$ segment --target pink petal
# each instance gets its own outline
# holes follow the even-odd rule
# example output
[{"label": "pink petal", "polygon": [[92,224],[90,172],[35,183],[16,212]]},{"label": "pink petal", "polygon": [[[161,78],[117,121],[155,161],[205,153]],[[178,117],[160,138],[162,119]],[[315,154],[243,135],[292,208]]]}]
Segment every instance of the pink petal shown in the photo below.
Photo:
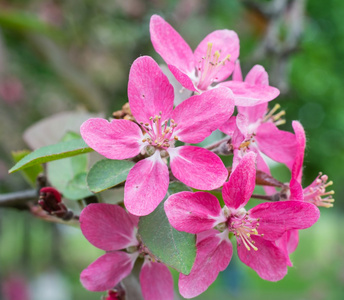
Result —
[{"label": "pink petal", "polygon": [[171,195],[164,204],[165,211],[171,225],[179,231],[189,232],[194,234],[211,229],[221,222],[225,222],[226,220],[221,213],[221,207],[217,198],[211,194],[203,192],[198,192],[194,193],[190,192],[182,192]]},{"label": "pink petal", "polygon": [[[184,88],[183,87],[179,81],[177,80],[173,74],[169,69],[167,65],[161,64],[159,65],[164,74],[168,77],[169,81],[172,85],[174,89],[174,105],[176,106],[182,102],[192,96],[192,91],[189,90]],[[182,73],[184,77],[185,75],[187,79],[187,80],[191,82],[191,87],[193,87],[193,84],[191,80],[188,76]]]},{"label": "pink petal", "polygon": [[174,28],[168,23],[164,19],[157,15],[152,15],[150,22],[150,31],[151,39],[153,46],[155,50],[165,61],[169,65],[173,65],[181,71],[185,73],[189,73],[194,71],[194,56],[192,51],[190,47]]},{"label": "pink petal", "polygon": [[267,102],[268,102],[276,98],[280,93],[278,89],[270,86],[258,85],[252,85],[246,82],[231,81],[227,81],[220,84],[222,86],[228,87],[233,91],[235,99],[235,105],[240,106],[253,106]]},{"label": "pink petal", "polygon": [[246,82],[252,85],[263,85],[268,86],[269,84],[269,79],[268,74],[265,70],[261,65],[255,65],[249,72],[246,76],[245,81]]},{"label": "pink petal", "polygon": [[241,69],[240,62],[238,59],[235,64],[235,66],[232,77],[233,79],[233,81],[243,81],[242,71]]},{"label": "pink petal", "polygon": [[132,65],[130,70],[128,86],[128,95],[131,111],[138,122],[148,123],[150,117],[154,117],[162,113],[161,118],[162,121],[169,119],[173,110],[174,92],[173,87],[169,82],[168,78],[161,70],[157,63],[149,56],[143,56],[136,59]]},{"label": "pink petal", "polygon": [[295,134],[296,141],[297,147],[295,160],[292,167],[292,178],[296,179],[299,183],[301,183],[302,177],[302,169],[303,165],[304,155],[306,144],[306,138],[304,129],[300,122],[296,121],[293,121],[292,124]]},{"label": "pink petal", "polygon": [[249,252],[243,244],[237,247],[239,259],[248,266],[255,270],[261,278],[270,281],[277,281],[282,279],[287,273],[287,262],[288,260],[283,251],[272,242],[256,236],[251,236],[252,240],[255,242],[255,246],[259,249],[256,251],[252,249]]},{"label": "pink petal", "polygon": [[298,245],[299,241],[299,235],[298,230],[290,230],[287,232],[288,240],[288,247],[287,245],[288,252],[289,254],[294,252],[296,249]]},{"label": "pink petal", "polygon": [[185,184],[193,188],[203,190],[211,190],[220,187],[225,181],[228,175],[228,171],[219,157],[210,151],[199,147],[191,146],[183,146],[181,147],[168,149],[168,153],[170,154],[170,163],[172,172],[174,176]]},{"label": "pink petal", "polygon": [[276,161],[287,165],[287,167],[291,169],[294,161],[296,150],[296,144],[295,135],[289,132],[280,130],[271,122],[261,124],[258,128],[256,135],[256,139],[259,149],[266,155]]},{"label": "pink petal", "polygon": [[302,187],[300,183],[296,180],[293,178],[292,178],[289,185],[290,191],[290,195],[289,200],[296,200],[300,201],[304,200],[304,196]]},{"label": "pink petal", "polygon": [[252,152],[248,152],[241,160],[236,168],[231,174],[228,182],[224,184],[222,192],[223,199],[227,207],[231,208],[236,210],[246,205],[250,198],[254,189],[255,185],[255,179],[256,175],[255,164],[256,155]]},{"label": "pink petal", "polygon": [[211,235],[207,234],[208,236],[204,238],[197,236],[197,250],[195,262],[189,275],[180,274],[179,279],[179,291],[184,298],[192,298],[197,296],[204,292],[215,280],[220,272],[226,269],[231,259],[233,251],[231,242],[227,238],[223,238],[220,234],[215,235],[217,231],[213,230]]},{"label": "pink petal", "polygon": [[293,229],[304,229],[313,225],[318,219],[320,215],[319,209],[314,205],[310,203],[299,201],[280,201],[282,202],[267,203],[263,203],[256,206],[249,211],[252,218],[260,218],[258,230],[259,234],[264,234],[264,239],[274,241],[281,237],[285,231]]},{"label": "pink petal", "polygon": [[140,281],[143,297],[146,300],[174,300],[173,280],[172,276],[169,270],[165,265],[161,263],[151,262],[146,259],[142,267],[140,274]]},{"label": "pink petal", "polygon": [[172,114],[172,118],[178,125],[176,128],[176,134],[181,141],[188,143],[198,143],[202,141],[214,131],[219,128],[222,124],[230,118],[234,110],[234,101],[232,92],[226,88],[217,88],[205,92],[200,95],[196,95],[186,100],[176,107]]},{"label": "pink petal", "polygon": [[248,120],[245,115],[239,114],[236,117],[236,123],[237,127],[243,135],[244,136],[246,137],[248,133],[249,129],[249,125]]},{"label": "pink petal", "polygon": [[292,262],[290,261],[289,254],[295,251],[298,245],[299,238],[298,231],[299,230],[291,230],[284,233],[281,238],[280,238],[276,241],[276,245],[284,252],[286,257],[287,257],[287,265],[289,266],[293,266]]},{"label": "pink petal", "polygon": [[124,193],[124,202],[125,206],[129,212],[135,215],[140,216],[148,215],[150,213],[156,208],[163,199],[167,191],[169,182],[169,174],[167,166],[162,160],[160,156],[160,152],[156,150],[155,154],[150,157],[140,161],[130,170],[126,181]]},{"label": "pink petal", "polygon": [[262,121],[265,114],[267,113],[268,109],[268,103],[264,103],[262,104],[261,104],[253,106],[246,106],[248,107],[242,106],[238,106],[238,113],[245,115],[248,120],[249,124],[253,124],[260,120],[261,121]]},{"label": "pink petal", "polygon": [[236,116],[232,116],[225,122],[221,125],[219,129],[224,133],[230,136],[232,136],[237,129],[236,120]]},{"label": "pink petal", "polygon": [[293,265],[290,259],[288,251],[288,233],[289,231],[282,235],[282,237],[277,240],[276,239],[276,244],[283,252],[285,254],[287,266],[288,266],[292,267]]},{"label": "pink petal", "polygon": [[102,203],[95,204],[91,204],[84,208],[80,215],[80,226],[83,234],[90,243],[99,248],[106,251],[110,251],[124,249],[130,246],[138,245],[138,242],[136,238],[136,228],[137,223],[135,224],[132,219],[124,209],[117,205]]},{"label": "pink petal", "polygon": [[227,55],[230,55],[230,61],[225,62],[225,64],[219,71],[216,76],[215,82],[219,82],[227,78],[233,72],[236,60],[239,56],[239,51],[240,47],[239,43],[239,39],[237,35],[234,31],[228,30],[216,30],[205,37],[201,42],[196,49],[194,53],[195,57],[195,65],[197,66],[203,57],[207,55],[208,43],[212,43],[212,55],[217,51],[219,51],[220,55],[219,59],[220,61],[224,60]]},{"label": "pink petal", "polygon": [[140,153],[141,147],[140,139],[143,138],[141,130],[135,123],[127,120],[113,120],[110,122],[104,119],[98,118],[94,118],[88,120],[81,125],[80,132],[82,137],[89,147],[90,147],[102,155],[110,159],[117,159],[119,160],[133,157]]},{"label": "pink petal", "polygon": [[[271,173],[269,167],[262,156],[261,153],[257,147],[257,145],[251,144],[250,149],[252,151],[256,154],[256,161],[257,159],[256,169],[261,171],[269,175],[271,175]],[[264,190],[267,195],[272,195],[276,193],[277,192],[275,187],[271,186],[263,186]]]},{"label": "pink petal", "polygon": [[119,283],[123,279],[128,276],[133,268],[135,260],[136,260],[138,253],[129,254],[121,251],[116,251],[107,253],[99,258],[85,269],[82,272],[80,276],[80,280],[83,286],[87,289],[91,291],[105,291],[111,289]]},{"label": "pink petal", "polygon": [[168,65],[169,68],[171,72],[181,85],[185,88],[191,91],[197,91],[197,89],[195,87],[193,82],[187,74],[183,72],[178,68],[172,65]]}]

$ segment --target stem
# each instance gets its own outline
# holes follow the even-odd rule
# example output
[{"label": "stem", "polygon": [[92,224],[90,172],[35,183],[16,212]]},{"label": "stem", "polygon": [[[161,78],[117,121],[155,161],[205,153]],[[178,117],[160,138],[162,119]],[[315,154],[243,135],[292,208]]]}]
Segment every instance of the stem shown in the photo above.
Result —
[{"label": "stem", "polygon": [[267,195],[253,194],[252,193],[251,198],[253,198],[261,200],[271,201],[273,202],[280,201],[281,197],[280,198],[280,193],[278,193],[271,195]]},{"label": "stem", "polygon": [[38,199],[38,195],[37,190],[33,189],[29,190],[26,190],[17,192],[9,193],[0,195],[0,207],[10,207],[20,209],[28,209],[29,205],[29,202],[31,202],[35,200],[37,201]]},{"label": "stem", "polygon": [[228,137],[226,137],[206,147],[205,148],[205,149],[212,150],[216,148],[222,144],[224,142],[226,142],[231,139]]}]

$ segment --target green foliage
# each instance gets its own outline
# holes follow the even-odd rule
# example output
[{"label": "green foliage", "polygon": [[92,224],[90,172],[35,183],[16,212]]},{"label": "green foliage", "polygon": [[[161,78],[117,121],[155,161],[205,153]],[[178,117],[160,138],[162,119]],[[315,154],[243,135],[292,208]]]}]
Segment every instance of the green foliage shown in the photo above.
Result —
[{"label": "green foliage", "polygon": [[188,189],[185,185],[179,182],[171,182],[166,197],[154,211],[154,212],[147,216],[141,217],[138,225],[139,229],[138,232],[143,243],[156,258],[169,266],[186,275],[190,273],[196,256],[196,239],[195,235],[175,230],[170,224],[164,210],[164,203],[168,197],[172,194],[183,191],[187,191]]},{"label": "green foliage", "polygon": [[85,142],[81,139],[76,139],[51,145],[44,147],[38,149],[27,155],[22,159],[13,167],[8,171],[11,173],[27,168],[31,166],[48,162],[64,158],[86,153],[93,151],[93,149],[89,148]]},{"label": "green foliage", "polygon": [[125,181],[127,177],[129,172],[134,165],[134,163],[129,161],[123,160],[115,160],[105,159],[95,163],[90,170],[87,176],[87,183],[89,188],[92,192],[97,193],[103,191],[119,184]]},{"label": "green foliage", "polygon": [[[48,174],[48,178],[52,185],[56,188],[62,193],[65,198],[72,200],[78,200],[93,195],[93,194],[88,188],[86,181],[87,172],[88,168],[88,154],[83,154],[77,156],[65,158],[61,160],[55,161],[49,163],[47,168]],[[80,139],[80,135],[76,133],[72,132],[68,132],[62,139],[63,142]]]},{"label": "green foliage", "polygon": [[0,26],[13,30],[23,32],[37,33],[41,33],[49,35],[56,34],[57,30],[52,27],[38,18],[36,15],[21,11],[3,12],[0,11]]},{"label": "green foliage", "polygon": [[[28,182],[31,186],[35,187],[36,185],[36,180],[38,175],[43,172],[43,167],[40,165],[36,165],[32,166],[22,170],[22,173],[24,177]],[[16,163],[18,162],[30,153],[32,152],[28,150],[21,150],[23,151],[18,151],[12,152],[12,155],[13,159]]]}]

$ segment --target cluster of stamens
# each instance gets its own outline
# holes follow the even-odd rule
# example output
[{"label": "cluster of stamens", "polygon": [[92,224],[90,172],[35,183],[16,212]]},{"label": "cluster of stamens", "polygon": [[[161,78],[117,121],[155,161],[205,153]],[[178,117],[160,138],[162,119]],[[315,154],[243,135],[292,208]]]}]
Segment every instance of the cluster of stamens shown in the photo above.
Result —
[{"label": "cluster of stamens", "polygon": [[264,115],[263,122],[273,121],[272,122],[277,126],[278,126],[286,123],[285,119],[280,118],[285,115],[285,111],[283,110],[279,111],[278,113],[274,114],[277,110],[279,110],[281,106],[278,104],[276,104],[270,111],[269,110],[265,116]]},{"label": "cluster of stamens", "polygon": [[228,222],[228,226],[230,231],[236,236],[239,247],[242,243],[249,252],[251,248],[256,251],[259,249],[254,245],[255,243],[251,236],[253,235],[258,236],[263,236],[263,234],[259,234],[257,229],[259,226],[259,219],[251,218],[247,212],[242,216],[238,216],[236,215],[231,217]]},{"label": "cluster of stamens", "polygon": [[327,182],[328,178],[328,176],[327,175],[323,175],[320,173],[310,186],[306,187],[303,191],[304,195],[304,201],[306,201],[315,204],[316,206],[327,207],[325,208],[333,207],[333,202],[335,201],[332,197],[333,193],[334,195],[334,190],[328,191],[326,193],[326,188],[334,183],[331,181]]},{"label": "cluster of stamens", "polygon": [[154,117],[151,116],[148,123],[140,123],[142,129],[145,134],[144,138],[141,142],[148,142],[149,145],[159,148],[163,148],[163,149],[167,148],[171,146],[171,140],[178,140],[178,136],[174,135],[174,131],[178,124],[177,125],[173,119],[170,120],[170,125],[168,125],[168,120],[162,122],[161,119],[162,112],[158,112],[160,114]]},{"label": "cluster of stamens", "polygon": [[197,68],[197,74],[199,79],[198,82],[198,88],[202,90],[206,90],[213,82],[216,78],[216,76],[220,69],[224,66],[226,62],[230,60],[230,56],[229,54],[222,60],[220,60],[220,51],[216,50],[213,54],[212,51],[213,43],[208,42],[208,46],[206,56],[202,57]]}]

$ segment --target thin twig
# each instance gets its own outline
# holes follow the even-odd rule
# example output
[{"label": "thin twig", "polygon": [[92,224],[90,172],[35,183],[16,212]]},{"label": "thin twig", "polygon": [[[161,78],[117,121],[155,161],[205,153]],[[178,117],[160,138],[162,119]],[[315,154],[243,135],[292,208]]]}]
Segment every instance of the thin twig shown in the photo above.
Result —
[{"label": "thin twig", "polygon": [[39,196],[38,195],[37,190],[33,189],[29,190],[26,190],[17,192],[9,193],[0,195],[0,207],[10,207],[20,209],[28,209],[29,207],[29,203],[34,201],[36,200],[37,201]]},{"label": "thin twig", "polygon": [[275,193],[277,194],[269,195],[265,195],[253,194],[252,193],[251,198],[260,199],[258,200],[274,201],[272,202],[280,201],[281,197],[280,198],[280,193]]}]

